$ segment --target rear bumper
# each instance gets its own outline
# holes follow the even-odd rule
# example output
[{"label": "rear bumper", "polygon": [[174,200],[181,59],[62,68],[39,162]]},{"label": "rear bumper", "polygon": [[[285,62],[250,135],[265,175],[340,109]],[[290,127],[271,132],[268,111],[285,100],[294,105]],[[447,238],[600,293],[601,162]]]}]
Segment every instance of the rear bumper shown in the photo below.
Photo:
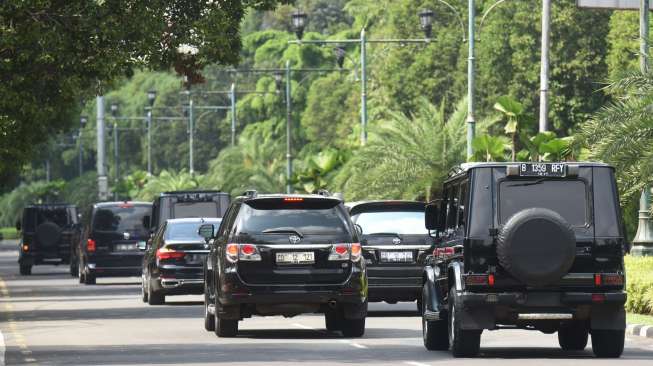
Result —
[{"label": "rear bumper", "polygon": [[89,272],[97,277],[108,276],[139,276],[142,272],[142,265],[143,255],[142,251],[137,253],[123,253],[91,254],[86,256],[86,267]]},{"label": "rear bumper", "polygon": [[369,298],[371,302],[380,301],[413,301],[417,299],[421,293],[422,287],[422,279],[421,274],[422,268],[414,265],[401,265],[393,264],[388,266],[378,265],[367,267],[369,290]]},{"label": "rear bumper", "polygon": [[87,266],[87,270],[92,276],[97,277],[125,277],[140,276],[142,271],[140,266],[138,267],[128,266],[130,267],[99,267],[94,263],[88,263]]},{"label": "rear bumper", "polygon": [[469,292],[464,292],[460,295],[463,305],[474,306],[480,306],[484,305],[495,306],[499,305],[526,308],[532,307],[536,308],[549,307],[566,307],[580,305],[608,304],[623,305],[626,301],[626,293],[624,292],[529,292],[482,293]]}]

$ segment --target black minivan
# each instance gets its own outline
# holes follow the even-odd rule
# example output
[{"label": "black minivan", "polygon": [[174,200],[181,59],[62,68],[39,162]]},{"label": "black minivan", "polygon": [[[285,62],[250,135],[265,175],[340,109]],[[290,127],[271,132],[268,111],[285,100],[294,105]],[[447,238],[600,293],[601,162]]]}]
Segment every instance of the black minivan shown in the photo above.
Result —
[{"label": "black minivan", "polygon": [[78,271],[80,283],[89,284],[94,284],[97,277],[122,276],[140,276],[143,253],[140,249],[149,236],[146,226],[150,219],[153,204],[146,202],[106,202],[93,205],[87,218],[77,252]]}]

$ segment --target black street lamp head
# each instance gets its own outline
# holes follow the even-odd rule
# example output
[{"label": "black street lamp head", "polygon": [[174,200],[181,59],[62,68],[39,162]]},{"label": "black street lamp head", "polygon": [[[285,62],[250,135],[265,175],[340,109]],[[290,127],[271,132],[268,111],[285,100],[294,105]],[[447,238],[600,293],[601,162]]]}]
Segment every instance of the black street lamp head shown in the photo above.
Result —
[{"label": "black street lamp head", "polygon": [[339,68],[342,69],[344,65],[344,61],[346,56],[346,51],[341,47],[337,47],[333,49],[336,57],[336,61]]},{"label": "black street lamp head", "polygon": [[301,40],[303,36],[303,34],[305,27],[307,18],[307,14],[299,10],[296,10],[292,15],[292,24],[296,34],[297,38]]},{"label": "black street lamp head", "polygon": [[156,90],[155,90],[152,89],[147,92],[147,96],[150,107],[152,107],[153,106],[156,99]]},{"label": "black street lamp head", "polygon": [[434,15],[433,11],[429,9],[424,9],[417,15],[419,15],[420,25],[425,34],[426,38],[431,38],[432,32],[432,27]]},{"label": "black street lamp head", "polygon": [[275,87],[276,93],[280,93],[281,89],[281,85],[283,80],[283,76],[281,72],[278,71],[274,73]]},{"label": "black street lamp head", "polygon": [[118,113],[119,107],[118,103],[112,103],[110,106],[111,115],[114,117],[117,117]]},{"label": "black street lamp head", "polygon": [[83,128],[84,128],[88,120],[86,116],[81,116],[80,119],[80,127]]}]

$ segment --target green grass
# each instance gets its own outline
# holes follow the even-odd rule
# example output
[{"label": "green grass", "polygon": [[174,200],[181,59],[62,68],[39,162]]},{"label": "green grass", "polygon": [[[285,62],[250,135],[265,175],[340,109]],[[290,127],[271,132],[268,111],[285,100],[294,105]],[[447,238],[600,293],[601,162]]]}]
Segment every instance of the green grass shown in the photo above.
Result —
[{"label": "green grass", "polygon": [[0,228],[0,234],[4,240],[11,239],[16,239],[18,238],[18,234],[15,228],[11,227],[2,227],[4,228]]},{"label": "green grass", "polygon": [[649,315],[643,315],[639,314],[627,313],[627,323],[630,324],[640,324],[653,326],[653,316]]},{"label": "green grass", "polygon": [[627,312],[636,314],[653,315],[653,257],[638,257],[626,256],[625,260],[627,280],[627,289],[628,297],[626,305]]}]

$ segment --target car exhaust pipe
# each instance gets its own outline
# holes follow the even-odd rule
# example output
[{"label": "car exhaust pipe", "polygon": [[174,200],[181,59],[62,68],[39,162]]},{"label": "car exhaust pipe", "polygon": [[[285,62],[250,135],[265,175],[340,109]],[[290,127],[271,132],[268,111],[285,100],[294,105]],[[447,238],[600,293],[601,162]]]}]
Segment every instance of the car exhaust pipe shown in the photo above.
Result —
[{"label": "car exhaust pipe", "polygon": [[328,303],[329,308],[332,309],[336,309],[338,304],[336,300],[329,300]]}]

